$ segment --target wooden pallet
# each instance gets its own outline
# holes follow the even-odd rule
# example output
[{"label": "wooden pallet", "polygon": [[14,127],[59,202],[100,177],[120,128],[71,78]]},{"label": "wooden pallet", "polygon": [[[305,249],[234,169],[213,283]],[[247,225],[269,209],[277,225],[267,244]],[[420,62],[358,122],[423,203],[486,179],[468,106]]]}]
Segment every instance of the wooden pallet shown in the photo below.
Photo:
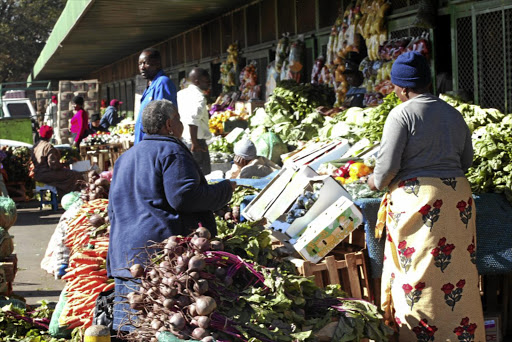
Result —
[{"label": "wooden pallet", "polygon": [[333,256],[328,256],[322,261],[316,264],[311,262],[299,259],[290,260],[295,264],[300,275],[308,277],[313,275],[316,285],[322,288],[330,284],[339,284],[349,297],[364,299],[373,303],[374,297],[368,271],[366,250],[353,253],[348,253],[344,255],[344,260],[340,260]]}]

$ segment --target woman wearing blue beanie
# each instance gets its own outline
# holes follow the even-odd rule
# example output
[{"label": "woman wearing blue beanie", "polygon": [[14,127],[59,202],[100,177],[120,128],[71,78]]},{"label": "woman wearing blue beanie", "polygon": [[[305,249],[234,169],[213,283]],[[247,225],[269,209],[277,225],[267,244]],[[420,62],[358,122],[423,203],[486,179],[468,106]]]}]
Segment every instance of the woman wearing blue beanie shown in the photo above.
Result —
[{"label": "woman wearing blue beanie", "polygon": [[464,175],[471,165],[473,156],[471,133],[461,114],[451,106],[429,92],[431,79],[428,61],[418,52],[407,52],[398,57],[392,67],[391,80],[395,87],[394,91],[403,103],[393,109],[386,120],[379,154],[373,176],[369,180],[369,186],[379,189],[389,188],[381,204],[377,226],[378,233],[385,227],[387,235],[382,280],[382,305],[387,323],[398,331],[398,341],[485,341],[485,335],[482,306],[478,286],[478,274],[475,262],[476,240],[475,212],[470,185]]}]

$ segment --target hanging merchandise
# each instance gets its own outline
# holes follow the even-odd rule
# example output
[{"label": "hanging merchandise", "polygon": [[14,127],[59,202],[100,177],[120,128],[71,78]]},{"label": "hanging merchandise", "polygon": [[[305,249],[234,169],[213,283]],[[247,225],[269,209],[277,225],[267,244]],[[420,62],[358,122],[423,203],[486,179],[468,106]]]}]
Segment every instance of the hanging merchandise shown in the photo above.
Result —
[{"label": "hanging merchandise", "polygon": [[313,66],[311,77],[311,83],[314,84],[322,84],[323,79],[322,78],[322,71],[324,67],[325,63],[325,59],[323,56],[319,56],[315,61],[314,65]]},{"label": "hanging merchandise", "polygon": [[280,76],[275,66],[276,62],[277,61],[272,61],[272,62],[268,64],[267,68],[266,79],[265,89],[266,89],[265,97],[265,101],[268,100],[268,99],[273,92],[276,86]]},{"label": "hanging merchandise", "polygon": [[241,93],[240,100],[245,100],[258,99],[260,98],[261,86],[257,83],[258,79],[257,72],[257,62],[253,60],[246,66],[242,70],[240,74],[240,85],[239,89]]},{"label": "hanging merchandise", "polygon": [[238,64],[238,44],[239,43],[235,42],[228,47],[227,51],[228,55],[226,61],[222,62],[220,68],[221,76],[219,82],[223,87],[223,93],[231,91],[236,85],[236,71]]},{"label": "hanging merchandise", "polygon": [[[351,85],[348,84],[345,72],[347,61],[349,54],[357,54],[362,57],[366,56],[365,41],[362,36],[361,29],[365,26],[360,22],[368,20],[367,6],[372,3],[368,1],[358,1],[348,6],[344,13],[341,12],[331,30],[331,34],[327,46],[327,54],[326,65],[330,75],[328,75],[327,70],[322,70],[321,76],[323,82],[330,81],[335,90],[336,96],[336,101],[334,106],[340,106],[344,103],[345,97]],[[374,9],[378,9],[382,1],[375,1]]]},{"label": "hanging merchandise", "polygon": [[363,60],[359,67],[365,78],[362,86],[366,88],[365,101],[365,106],[375,106],[381,104],[384,97],[390,94],[394,88],[390,80],[390,76],[391,70],[394,60],[404,52],[413,51],[417,51],[421,53],[428,59],[430,59],[430,44],[428,31],[417,37],[405,37],[386,41],[378,48],[378,60],[372,60],[368,57]]},{"label": "hanging merchandise", "polygon": [[278,73],[281,73],[284,61],[287,60],[290,48],[289,32],[285,34],[283,34],[282,38],[278,41],[276,49],[275,68]]}]

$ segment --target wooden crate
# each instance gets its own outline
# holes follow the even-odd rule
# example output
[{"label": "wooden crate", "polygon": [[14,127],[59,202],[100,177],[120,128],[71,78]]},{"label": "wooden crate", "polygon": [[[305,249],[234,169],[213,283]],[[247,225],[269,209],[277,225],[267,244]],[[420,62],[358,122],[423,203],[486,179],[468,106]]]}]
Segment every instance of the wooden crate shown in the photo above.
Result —
[{"label": "wooden crate", "polygon": [[327,257],[323,260],[316,264],[300,259],[292,259],[292,262],[295,264],[300,275],[308,277],[313,275],[316,285],[322,288],[330,284],[339,284],[349,297],[363,299],[373,303],[374,297],[368,271],[366,250],[362,251],[353,253],[348,253],[344,255],[344,261],[332,255]]},{"label": "wooden crate", "polygon": [[0,259],[0,268],[1,270],[2,268],[5,273],[5,278],[7,282],[13,282],[16,274],[17,272],[17,256],[16,254],[12,254],[6,258]]}]

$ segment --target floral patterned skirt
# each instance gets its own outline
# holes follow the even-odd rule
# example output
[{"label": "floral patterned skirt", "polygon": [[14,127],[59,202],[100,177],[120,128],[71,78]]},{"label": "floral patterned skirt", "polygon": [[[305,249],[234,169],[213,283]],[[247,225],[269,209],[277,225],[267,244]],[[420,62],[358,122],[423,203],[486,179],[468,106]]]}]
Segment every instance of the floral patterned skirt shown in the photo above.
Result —
[{"label": "floral patterned skirt", "polygon": [[466,178],[431,178],[423,177],[410,179],[393,186],[382,201],[377,228],[386,226],[387,239],[385,249],[382,283],[382,305],[387,323],[395,327],[399,334],[399,341],[478,341],[485,341],[485,334],[482,308],[478,285],[478,276],[475,257],[476,244],[475,209],[469,184]]}]

